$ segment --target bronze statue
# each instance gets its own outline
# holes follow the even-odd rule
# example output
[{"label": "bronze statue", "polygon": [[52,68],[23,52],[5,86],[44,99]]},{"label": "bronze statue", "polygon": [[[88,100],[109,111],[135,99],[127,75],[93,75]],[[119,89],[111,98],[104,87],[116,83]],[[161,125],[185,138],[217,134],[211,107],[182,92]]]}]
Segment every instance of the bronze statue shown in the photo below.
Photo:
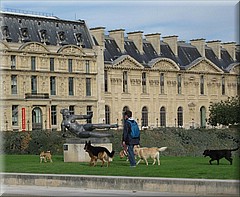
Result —
[{"label": "bronze statue", "polygon": [[61,128],[62,132],[66,132],[66,129],[77,136],[77,137],[82,138],[97,137],[95,138],[108,137],[112,137],[112,134],[107,133],[95,132],[91,132],[95,129],[116,128],[119,126],[116,124],[91,124],[93,123],[80,124],[75,120],[80,119],[91,119],[93,115],[92,111],[90,114],[86,115],[71,115],[68,109],[61,109],[60,113],[62,114],[63,118],[61,125]]}]

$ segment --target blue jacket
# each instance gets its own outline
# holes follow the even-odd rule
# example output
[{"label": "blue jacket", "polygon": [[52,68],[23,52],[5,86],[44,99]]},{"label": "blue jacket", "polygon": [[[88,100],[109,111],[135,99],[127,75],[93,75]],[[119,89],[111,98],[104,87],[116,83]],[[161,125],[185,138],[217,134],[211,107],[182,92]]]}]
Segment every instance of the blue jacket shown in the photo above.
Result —
[{"label": "blue jacket", "polygon": [[[124,126],[123,130],[122,141],[125,141],[125,144],[128,145],[138,145],[140,141],[140,137],[138,138],[134,138],[134,139],[132,138],[130,132],[131,134],[131,127],[130,123],[125,120],[124,121]],[[130,118],[127,120],[132,121],[136,121]]]}]

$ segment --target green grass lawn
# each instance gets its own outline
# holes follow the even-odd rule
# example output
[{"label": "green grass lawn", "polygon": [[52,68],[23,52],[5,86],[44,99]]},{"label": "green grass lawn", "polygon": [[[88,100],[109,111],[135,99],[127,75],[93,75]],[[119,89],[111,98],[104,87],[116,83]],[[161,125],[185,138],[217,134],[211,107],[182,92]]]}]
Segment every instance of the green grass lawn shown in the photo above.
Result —
[{"label": "green grass lawn", "polygon": [[129,163],[124,159],[120,159],[119,156],[115,156],[109,167],[101,167],[99,161],[95,167],[89,166],[89,162],[74,163],[64,163],[62,155],[53,155],[53,163],[40,163],[38,155],[3,155],[0,157],[4,157],[4,172],[29,173],[56,174],[64,174],[87,175],[95,175],[118,176],[128,176],[151,177],[191,178],[221,179],[239,179],[239,157],[234,157],[233,165],[229,165],[229,162],[224,159],[220,160],[220,165],[218,165],[213,161],[213,165],[209,165],[208,161],[210,160],[208,156],[207,158],[201,157],[179,157],[161,156],[161,166],[156,165],[152,166],[152,160],[149,159],[149,166],[146,166],[144,162],[142,162],[135,168],[130,168]]}]

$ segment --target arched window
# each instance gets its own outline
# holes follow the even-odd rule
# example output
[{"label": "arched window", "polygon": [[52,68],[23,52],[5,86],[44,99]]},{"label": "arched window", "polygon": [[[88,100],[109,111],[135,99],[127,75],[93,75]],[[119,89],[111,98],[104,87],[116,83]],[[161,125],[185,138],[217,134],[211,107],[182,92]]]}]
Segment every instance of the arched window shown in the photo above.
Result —
[{"label": "arched window", "polygon": [[39,107],[35,107],[32,111],[32,130],[41,130],[42,128],[42,112],[40,108]]},{"label": "arched window", "polygon": [[142,126],[148,126],[148,110],[146,106],[145,105],[142,109]]},{"label": "arched window", "polygon": [[201,120],[200,124],[202,128],[205,128],[206,126],[206,109],[203,105],[200,109],[200,122]]},{"label": "arched window", "polygon": [[105,105],[105,122],[106,124],[110,124],[110,107],[107,105]]},{"label": "arched window", "polygon": [[160,112],[160,126],[166,126],[166,112],[165,107],[161,107]]},{"label": "arched window", "polygon": [[183,126],[183,108],[181,107],[179,107],[177,111],[177,122],[178,126],[181,126],[179,127]]}]

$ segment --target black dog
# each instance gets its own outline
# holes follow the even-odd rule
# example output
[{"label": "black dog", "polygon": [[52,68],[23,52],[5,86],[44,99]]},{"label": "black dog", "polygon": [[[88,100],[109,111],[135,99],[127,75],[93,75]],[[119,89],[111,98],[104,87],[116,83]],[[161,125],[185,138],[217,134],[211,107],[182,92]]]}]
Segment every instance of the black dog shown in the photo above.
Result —
[{"label": "black dog", "polygon": [[232,161],[233,159],[231,158],[232,154],[231,156],[231,151],[235,151],[239,149],[239,147],[235,149],[229,149],[231,150],[226,149],[220,150],[205,150],[203,154],[205,157],[208,156],[212,159],[208,162],[212,165],[212,163],[211,162],[215,160],[217,160],[217,164],[219,165],[219,160],[223,158],[227,159],[230,163],[232,166]]}]

